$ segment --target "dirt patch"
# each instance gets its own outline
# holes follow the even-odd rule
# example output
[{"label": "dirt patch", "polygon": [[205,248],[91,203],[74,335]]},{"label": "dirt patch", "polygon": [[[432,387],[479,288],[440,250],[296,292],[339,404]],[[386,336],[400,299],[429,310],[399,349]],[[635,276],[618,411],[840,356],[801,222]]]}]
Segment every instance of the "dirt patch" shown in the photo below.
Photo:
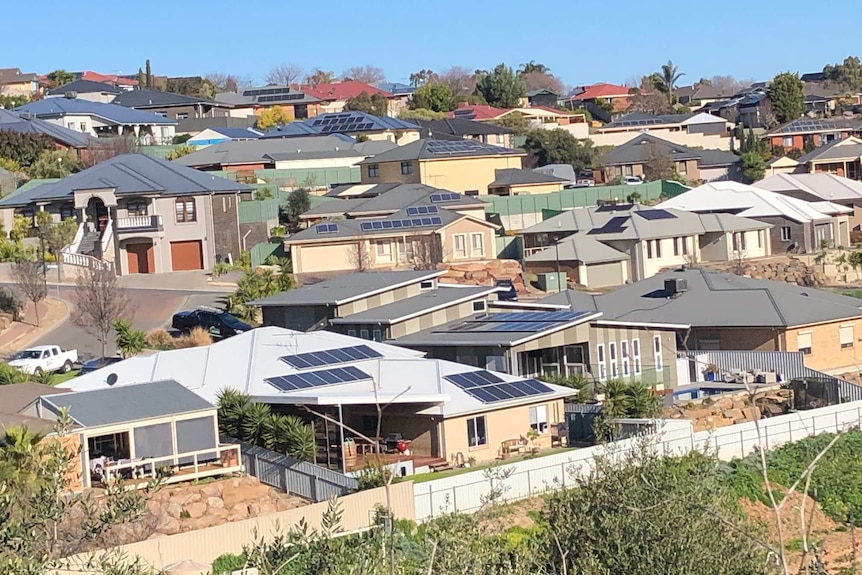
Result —
[{"label": "dirt patch", "polygon": [[542,510],[544,506],[544,500],[540,497],[534,497],[507,504],[502,504],[480,511],[477,515],[482,526],[490,533],[501,533],[515,527],[528,528],[534,526],[535,522],[531,515]]}]

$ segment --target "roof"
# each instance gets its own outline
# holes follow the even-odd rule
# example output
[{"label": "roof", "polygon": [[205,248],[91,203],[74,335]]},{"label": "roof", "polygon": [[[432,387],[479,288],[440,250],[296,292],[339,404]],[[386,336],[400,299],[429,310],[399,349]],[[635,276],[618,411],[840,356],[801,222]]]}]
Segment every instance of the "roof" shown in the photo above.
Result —
[{"label": "roof", "polygon": [[264,106],[272,106],[280,104],[287,104],[292,105],[313,103],[320,102],[318,98],[312,97],[293,87],[276,85],[267,85],[269,86],[244,88],[240,93],[230,92],[222,92],[215,95],[215,101],[220,103],[238,107],[259,105]]},{"label": "roof", "polygon": [[25,118],[16,112],[0,108],[0,130],[14,131],[20,133],[43,134],[66,146],[76,148],[88,148],[92,142],[89,135],[36,118]]},{"label": "roof", "polygon": [[128,125],[140,124],[145,125],[175,125],[176,121],[148,112],[133,109],[111,103],[92,102],[87,100],[63,98],[48,98],[29,103],[15,109],[20,112],[28,112],[38,117],[62,117],[69,114],[94,116],[115,124]]},{"label": "roof", "polygon": [[502,288],[482,286],[468,286],[439,284],[436,289],[426,291],[412,297],[398,300],[394,302],[341,318],[330,319],[330,324],[391,324],[401,322],[416,316],[429,314],[436,310],[450,307],[464,302],[479,299],[498,291]]},{"label": "roof", "polygon": [[308,85],[300,86],[299,89],[304,93],[324,101],[334,101],[347,100],[357,96],[364,92],[371,96],[375,94],[380,94],[388,98],[394,97],[390,93],[371,85],[360,82],[349,80],[344,81],[331,83],[323,83],[312,86]]},{"label": "roof", "polygon": [[599,161],[602,166],[610,166],[643,163],[648,157],[648,152],[653,145],[662,153],[669,155],[672,161],[679,161],[697,159],[699,166],[722,166],[729,165],[739,162],[739,157],[734,154],[718,150],[695,150],[657,137],[646,133],[641,133],[624,144],[614,148],[600,157]]},{"label": "roof", "polygon": [[359,272],[342,275],[314,284],[307,284],[301,287],[251,302],[251,305],[264,307],[277,306],[341,305],[401,287],[444,276],[445,271],[397,271]]},{"label": "roof", "polygon": [[130,108],[139,108],[143,109],[168,107],[175,106],[192,106],[200,104],[211,105],[218,105],[216,102],[181,94],[157,90],[143,88],[141,89],[122,91],[111,103]]},{"label": "roof", "polygon": [[528,98],[544,94],[558,96],[558,94],[551,90],[546,88],[542,88],[529,91],[525,94]]},{"label": "roof", "polygon": [[608,246],[592,236],[585,234],[575,234],[563,239],[555,245],[526,257],[525,262],[534,262],[579,261],[585,264],[593,264],[606,262],[621,261],[629,259],[628,255]]},{"label": "roof", "polygon": [[[65,408],[72,420],[84,427],[96,427],[184,414],[215,409],[214,406],[172,379],[155,381],[146,385],[126,385],[86,391],[81,391],[40,397],[43,406],[56,413]],[[113,371],[113,367],[103,371]]]},{"label": "roof", "polygon": [[446,115],[451,118],[460,118],[468,120],[490,120],[495,119],[509,111],[507,109],[499,108],[487,105],[470,105],[463,103],[453,111],[447,113]]},{"label": "roof", "polygon": [[420,160],[440,160],[456,158],[482,157],[493,156],[524,156],[527,152],[487,144],[474,140],[448,141],[435,140],[425,138],[395,148],[362,161],[360,164],[364,164]]},{"label": "roof", "polygon": [[60,199],[72,196],[76,190],[87,190],[112,188],[117,195],[151,193],[171,196],[178,195],[207,194],[222,192],[253,191],[253,187],[192,169],[175,163],[142,154],[122,154],[109,159],[83,171],[73,174],[54,183],[47,183],[0,201],[1,207],[24,206],[36,201]]},{"label": "roof", "polygon": [[729,124],[724,118],[705,113],[671,114],[659,115],[649,114],[644,112],[636,111],[625,115],[603,126],[599,130],[607,130],[617,128],[647,129],[654,126],[678,125],[685,125],[712,124],[716,123]]},{"label": "roof", "polygon": [[[829,215],[820,211],[810,202],[772,192],[756,187],[732,181],[706,183],[667,200],[658,205],[659,208],[671,208],[695,212],[731,212],[737,215],[749,218],[771,217],[778,216],[787,218],[800,223],[819,221],[830,218]],[[846,212],[853,211],[848,208],[841,208]]]},{"label": "roof", "polygon": [[33,82],[38,80],[38,75],[33,73],[22,73],[20,68],[0,68],[0,85],[14,83]]},{"label": "roof", "polygon": [[608,83],[598,83],[592,85],[576,88],[576,91],[569,96],[569,100],[590,100],[603,97],[611,97],[628,96],[630,88],[626,86],[616,85]]},{"label": "roof", "polygon": [[446,119],[428,120],[414,120],[415,123],[426,129],[427,136],[432,138],[438,135],[473,136],[483,135],[516,134],[515,130],[487,122],[478,122],[473,120],[462,118],[444,118]]},{"label": "roof", "polygon": [[693,100],[725,98],[734,95],[730,93],[725,93],[721,87],[708,85],[694,84],[695,85],[685,86],[676,89],[674,92],[678,97],[687,96]]},{"label": "roof", "polygon": [[806,117],[802,117],[791,121],[766,132],[763,137],[774,135],[783,135],[836,132],[849,131],[858,131],[862,130],[862,120],[858,119],[837,118],[829,119],[814,119]]},{"label": "roof", "polygon": [[568,182],[569,180],[545,173],[527,169],[495,169],[495,180],[487,186],[491,187],[495,187],[519,185],[532,185],[558,183],[562,185]]},{"label": "roof", "polygon": [[754,183],[755,187],[775,192],[802,191],[827,201],[854,200],[862,200],[862,183],[848,178],[828,173],[810,173],[806,174],[776,174]]},{"label": "roof", "polygon": [[67,392],[69,390],[62,388],[58,388],[47,385],[31,382],[5,385],[0,386],[0,412],[11,414],[18,414],[40,397],[47,395],[53,395]]},{"label": "roof", "polygon": [[[395,213],[408,207],[418,205],[437,205],[440,209],[457,210],[467,208],[484,209],[487,204],[484,199],[459,194],[423,184],[396,184],[371,197],[349,198],[320,204],[302,214],[301,219],[314,219],[324,216],[340,216],[355,217]],[[355,187],[365,187],[363,184]]]},{"label": "roof", "polygon": [[380,90],[396,95],[408,95],[413,93],[416,88],[408,84],[394,82],[396,83],[386,82],[380,82],[375,85]]},{"label": "roof", "polygon": [[[233,387],[251,396],[253,400],[273,404],[338,405],[373,405],[377,402],[415,405],[418,414],[452,417],[511,406],[530,404],[571,395],[571,389],[545,383],[540,393],[486,404],[449,379],[452,375],[483,370],[443,360],[424,359],[422,353],[400,347],[325,331],[303,333],[276,327],[261,327],[204,347],[164,351],[145,357],[138,356],[113,365],[109,372],[117,374],[116,390],[139,382],[144,390],[154,384],[148,382],[172,378],[210,403],[216,403],[219,391]],[[107,389],[105,369],[74,378],[70,387],[78,391]],[[312,362],[293,360],[297,355],[311,353],[316,367],[298,367]],[[495,379],[506,382],[517,382],[524,378],[502,374],[494,374]],[[310,373],[323,373],[337,383],[328,384]],[[301,387],[291,385],[291,379],[302,379]],[[335,364],[331,362],[340,356],[346,360]],[[347,361],[350,356],[363,358]]]},{"label": "roof", "polygon": [[85,72],[75,74],[75,76],[81,79],[97,81],[98,82],[111,82],[118,85],[137,86],[138,82],[136,78],[134,79],[129,77],[112,74],[102,74],[92,71],[83,71]]},{"label": "roof", "polygon": [[122,92],[119,88],[107,83],[84,79],[78,79],[48,91],[44,94],[47,96],[63,96],[69,92],[76,92],[79,94],[94,93],[120,94]]},{"label": "roof", "polygon": [[805,164],[813,162],[819,162],[832,160],[855,159],[862,157],[862,139],[855,137],[850,137],[842,140],[838,140],[820,147],[804,155],[796,160],[801,164]]},{"label": "roof", "polygon": [[231,139],[258,139],[262,134],[262,133],[251,128],[246,128],[224,127],[217,126],[208,129]]},{"label": "roof", "polygon": [[400,119],[382,116],[378,116],[358,111],[345,111],[343,112],[322,114],[300,122],[294,122],[274,128],[264,134],[262,138],[280,138],[319,134],[349,134],[388,131],[420,131],[420,126]]},{"label": "roof", "polygon": [[[855,298],[788,283],[756,279],[700,269],[691,269],[666,272],[632,284],[622,286],[602,295],[592,295],[582,292],[568,291],[574,306],[578,309],[603,311],[602,320],[642,322],[678,323],[698,327],[788,327],[830,322],[862,316],[861,301]],[[672,299],[666,297],[664,289],[665,279],[687,279],[687,291]],[[543,303],[567,304],[567,295],[563,292],[541,299]]]},{"label": "roof", "polygon": [[21,426],[25,427],[30,431],[47,435],[55,431],[57,424],[55,421],[47,420],[36,417],[27,416],[18,414],[0,413],[0,432],[5,432],[6,429],[13,426],[17,427]]}]

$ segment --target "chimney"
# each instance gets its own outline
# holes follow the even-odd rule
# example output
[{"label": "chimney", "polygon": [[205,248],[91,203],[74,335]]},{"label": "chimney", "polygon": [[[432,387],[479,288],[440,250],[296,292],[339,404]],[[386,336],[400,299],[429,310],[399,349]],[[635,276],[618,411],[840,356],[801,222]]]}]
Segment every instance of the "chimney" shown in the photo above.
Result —
[{"label": "chimney", "polygon": [[77,97],[77,92],[75,91],[68,91],[64,93],[64,97],[67,99],[76,99]]}]

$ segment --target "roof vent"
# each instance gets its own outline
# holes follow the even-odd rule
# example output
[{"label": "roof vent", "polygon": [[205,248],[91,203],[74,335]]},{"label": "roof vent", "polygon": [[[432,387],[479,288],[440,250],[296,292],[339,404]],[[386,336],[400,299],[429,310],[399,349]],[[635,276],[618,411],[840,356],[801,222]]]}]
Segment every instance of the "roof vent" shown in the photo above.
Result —
[{"label": "roof vent", "polygon": [[664,281],[664,287],[665,295],[670,298],[674,298],[687,291],[688,288],[686,279],[680,278],[671,278]]},{"label": "roof vent", "polygon": [[67,99],[76,99],[78,95],[79,94],[75,91],[68,91],[64,93],[64,97]]},{"label": "roof vent", "polygon": [[118,375],[116,373],[112,373],[107,376],[106,381],[107,385],[109,386],[113,386],[117,383],[118,379]]},{"label": "roof vent", "polygon": [[30,112],[21,112],[19,115],[19,117],[26,120],[30,120],[32,117]]}]

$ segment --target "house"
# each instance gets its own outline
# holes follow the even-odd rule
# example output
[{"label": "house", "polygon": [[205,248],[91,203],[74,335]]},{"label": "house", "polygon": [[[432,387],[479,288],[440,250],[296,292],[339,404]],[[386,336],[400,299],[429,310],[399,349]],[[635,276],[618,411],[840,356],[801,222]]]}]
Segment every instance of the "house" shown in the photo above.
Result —
[{"label": "house", "polygon": [[111,84],[82,79],[78,79],[58,87],[45,92],[45,98],[64,98],[74,93],[74,97],[79,99],[103,103],[111,103],[123,90]]},{"label": "house", "polygon": [[[387,462],[398,462],[398,472],[407,475],[428,470],[432,466],[472,456],[477,462],[492,461],[499,456],[503,442],[517,442],[533,428],[539,435],[534,444],[544,449],[560,441],[558,424],[564,421],[563,398],[573,393],[571,389],[520,377],[441,360],[425,359],[421,352],[326,331],[299,332],[275,327],[261,327],[205,347],[165,351],[146,357],[135,357],[113,365],[110,372],[116,375],[115,388],[153,386],[150,382],[172,378],[208,402],[216,402],[221,390],[234,388],[282,413],[295,414],[316,427],[318,463],[349,472],[364,468],[365,455],[376,449],[352,430],[366,437],[378,435],[378,404],[388,406],[379,422],[381,434],[408,440],[410,455],[384,455]],[[103,370],[75,378],[73,390],[105,390],[107,377]]]},{"label": "house", "polygon": [[204,131],[210,129],[238,129],[243,130],[256,128],[257,116],[240,117],[226,116],[216,116],[218,117],[194,118],[190,118],[179,121],[175,130],[177,135],[184,134],[188,134],[191,136],[195,136]]},{"label": "house", "polygon": [[466,102],[460,102],[455,110],[447,113],[447,117],[471,120],[479,122],[498,119],[509,110],[486,105],[472,105]]},{"label": "house", "polygon": [[447,113],[448,118],[486,122],[500,119],[511,115],[520,116],[531,128],[542,129],[562,129],[569,132],[577,138],[582,139],[587,138],[589,134],[589,125],[584,114],[568,112],[555,108],[540,106],[503,109],[485,105],[471,105],[466,102],[461,102],[455,110]]},{"label": "house", "polygon": [[691,107],[695,105],[704,105],[729,98],[734,94],[727,93],[720,87],[708,85],[697,84],[677,88],[674,92],[680,105],[686,105]]},{"label": "house", "polygon": [[387,99],[387,116],[396,117],[401,110],[406,109],[409,97],[404,94],[393,94],[374,86],[353,80],[344,80],[338,82],[299,86],[299,90],[309,96],[316,98],[322,102],[321,109],[322,113],[336,113],[344,111],[348,100],[364,93],[370,97],[376,94],[380,94]]},{"label": "house", "polygon": [[376,84],[377,88],[385,92],[387,92],[396,96],[410,96],[415,90],[417,88],[411,85],[397,82],[380,82]]},{"label": "house", "polygon": [[29,96],[34,93],[38,93],[40,89],[37,75],[32,73],[24,73],[18,68],[0,68],[0,95],[7,96]]},{"label": "house", "polygon": [[565,106],[573,109],[585,107],[585,105],[590,104],[609,106],[614,113],[622,112],[629,108],[631,95],[629,87],[605,83],[598,83],[591,85],[578,87],[564,100]]},{"label": "house", "polygon": [[774,124],[774,115],[771,102],[763,89],[761,88],[747,91],[726,100],[720,100],[707,104],[697,111],[712,114],[723,118],[731,123],[739,125],[747,129],[767,128]]},{"label": "house", "polygon": [[305,169],[353,166],[365,159],[395,148],[394,144],[388,141],[369,141],[358,143],[348,136],[333,134],[290,138],[259,138],[251,140],[226,141],[205,147],[195,152],[176,159],[175,163],[204,170],[244,172],[252,172],[259,169]]},{"label": "house", "polygon": [[259,139],[263,132],[250,128],[236,128],[216,127],[214,128],[208,128],[186,141],[186,145],[203,147],[220,143],[234,141],[246,141]]},{"label": "house", "polygon": [[384,182],[421,183],[470,195],[487,194],[489,186],[496,180],[496,169],[522,169],[522,159],[527,155],[524,151],[489,145],[475,140],[447,141],[424,138],[390,150],[359,162],[362,168],[361,183],[372,184]]},{"label": "house", "polygon": [[604,206],[566,210],[518,233],[523,239],[525,267],[530,273],[565,272],[574,283],[590,287],[606,287],[651,277],[665,268],[700,261],[734,262],[742,252],[749,257],[763,257],[771,254],[769,235],[765,232],[771,225],[752,219],[729,214],[701,214],[675,209],[656,208],[634,204],[608,204]]},{"label": "house", "polygon": [[273,85],[270,86],[244,88],[239,92],[222,92],[215,95],[215,102],[228,107],[228,115],[239,118],[250,116],[259,116],[262,111],[274,107],[281,107],[290,119],[302,120],[324,113],[323,101],[293,87]]},{"label": "house", "polygon": [[734,179],[741,177],[739,157],[732,153],[714,149],[692,149],[643,132],[598,158],[605,181],[631,176],[644,176],[650,161],[668,161],[673,165],[677,174],[689,181],[720,181]]},{"label": "house", "polygon": [[618,146],[626,143],[644,132],[675,144],[690,147],[696,147],[729,151],[734,148],[734,124],[722,118],[706,113],[655,115],[642,112],[632,112],[591,131],[589,138],[595,146]]},{"label": "house", "polygon": [[79,159],[85,159],[87,150],[93,142],[90,135],[33,117],[29,114],[16,112],[0,108],[0,131],[11,131],[28,134],[39,134],[47,136],[53,140],[57,150],[73,150]]},{"label": "house", "polygon": [[52,432],[56,426],[55,422],[26,415],[21,412],[25,410],[42,396],[56,394],[67,393],[68,389],[60,388],[32,382],[25,382],[0,386],[0,433],[4,432],[6,428],[16,426],[26,426],[30,431],[47,434]]},{"label": "house", "polygon": [[845,139],[833,141],[802,156],[797,159],[803,171],[810,173],[831,173],[854,180],[862,180],[862,137],[851,136]]},{"label": "house", "polygon": [[509,168],[510,169],[496,169],[495,174],[495,180],[488,185],[488,195],[504,196],[544,194],[562,190],[568,182],[565,178],[558,177],[552,174],[534,170]]},{"label": "house", "polygon": [[[734,214],[770,224],[770,242],[774,253],[793,251],[812,253],[819,250],[824,241],[831,246],[850,246],[849,215],[852,209],[827,201],[809,202],[736,182],[715,182],[702,185],[662,202],[658,208],[682,210],[703,214],[714,213]],[[754,257],[749,252],[746,257]]]},{"label": "house", "polygon": [[423,129],[420,137],[427,138],[447,140],[470,139],[479,141],[486,144],[510,148],[514,147],[515,130],[486,122],[481,122],[460,118],[447,118],[436,120],[411,120]]},{"label": "house", "polygon": [[761,138],[768,141],[774,148],[783,148],[786,152],[792,149],[801,150],[811,150],[853,136],[862,136],[862,120],[841,118],[833,119],[814,119],[805,117],[794,120],[764,133]]},{"label": "house", "polygon": [[132,136],[139,139],[143,145],[156,144],[170,144],[173,140],[176,121],[146,111],[131,109],[111,103],[103,103],[64,97],[62,98],[49,98],[29,103],[16,109],[17,112],[30,114],[30,116],[95,137]]},{"label": "house", "polygon": [[252,187],[142,154],[122,154],[53,183],[43,184],[0,200],[0,214],[6,230],[11,228],[14,213],[33,217],[36,211],[48,211],[56,220],[74,218],[79,222],[78,232],[73,243],[64,254],[64,262],[73,265],[112,265],[119,275],[211,269],[216,262],[239,259],[241,248],[238,202],[251,198]]},{"label": "house", "polygon": [[421,127],[413,123],[394,118],[376,116],[363,112],[351,111],[336,113],[325,113],[301,122],[294,122],[276,127],[266,132],[262,138],[287,138],[314,135],[343,134],[354,138],[360,136],[373,141],[390,141],[398,145],[407,144],[420,138]]},{"label": "house", "polygon": [[138,85],[137,74],[131,75],[103,74],[92,71],[85,71],[81,72],[73,72],[74,80],[88,80],[112,85],[124,90],[128,90],[135,89]]},{"label": "house", "polygon": [[802,352],[806,366],[818,370],[855,370],[857,337],[862,329],[862,312],[859,299],[788,283],[757,279],[699,269],[678,269],[621,287],[600,295],[574,291],[553,295],[541,301],[556,303],[571,301],[574,308],[586,311],[602,312],[604,320],[639,323],[659,322],[688,325],[678,336],[688,350],[744,350]]},{"label": "house", "polygon": [[798,171],[800,166],[797,160],[784,156],[779,156],[769,160],[766,164],[765,176],[770,176],[783,173],[794,173]]},{"label": "house", "polygon": [[853,180],[829,173],[816,173],[810,174],[798,173],[778,173],[752,184],[756,187],[809,202],[830,202],[850,208],[854,211],[850,216],[851,229],[855,230],[862,229],[862,182]]},{"label": "house", "polygon": [[538,89],[526,92],[526,97],[529,106],[533,107],[540,106],[552,108],[557,106],[559,99],[559,95],[548,89]]},{"label": "house", "polygon": [[178,121],[193,118],[218,117],[229,115],[229,107],[219,102],[165,91],[142,88],[136,90],[124,91],[113,99],[113,104],[135,109],[148,111],[160,116]]}]

